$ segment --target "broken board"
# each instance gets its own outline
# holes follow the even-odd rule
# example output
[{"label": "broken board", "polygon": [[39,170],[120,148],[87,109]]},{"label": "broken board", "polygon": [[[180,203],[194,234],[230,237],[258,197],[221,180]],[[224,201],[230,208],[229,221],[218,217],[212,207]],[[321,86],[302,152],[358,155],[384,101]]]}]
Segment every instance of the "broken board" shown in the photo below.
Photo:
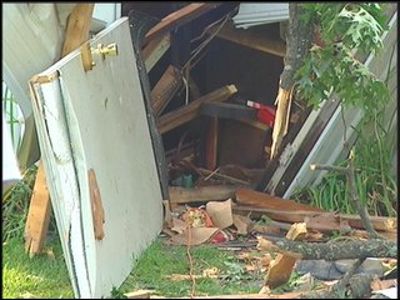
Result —
[{"label": "broken board", "polygon": [[[97,298],[110,296],[113,287],[119,287],[131,271],[134,260],[145,249],[161,230],[163,220],[161,187],[156,165],[155,159],[135,55],[132,43],[128,18],[121,18],[89,41],[91,47],[96,50],[99,44],[108,45],[115,43],[117,47],[117,55],[102,55],[97,51],[92,51],[92,58],[95,64],[89,72],[84,71],[80,49],[75,50],[54,65],[31,80],[30,84],[33,109],[43,161],[48,180],[52,204],[68,270],[76,298]],[[88,173],[92,168],[95,173],[98,193],[102,203],[104,221],[103,225],[104,235],[101,240],[95,238],[90,187]]]}]

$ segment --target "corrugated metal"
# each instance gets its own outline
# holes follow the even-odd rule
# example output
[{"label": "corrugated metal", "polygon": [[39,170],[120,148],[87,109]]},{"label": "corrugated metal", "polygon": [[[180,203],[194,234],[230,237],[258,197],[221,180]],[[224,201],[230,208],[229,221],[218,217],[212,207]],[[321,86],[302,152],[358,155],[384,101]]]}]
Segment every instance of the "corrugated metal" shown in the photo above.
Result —
[{"label": "corrugated metal", "polygon": [[233,22],[237,28],[242,28],[246,29],[250,27],[265,24],[280,22],[288,20],[289,16],[289,7],[288,3],[241,3],[240,5],[238,14],[233,18]]}]

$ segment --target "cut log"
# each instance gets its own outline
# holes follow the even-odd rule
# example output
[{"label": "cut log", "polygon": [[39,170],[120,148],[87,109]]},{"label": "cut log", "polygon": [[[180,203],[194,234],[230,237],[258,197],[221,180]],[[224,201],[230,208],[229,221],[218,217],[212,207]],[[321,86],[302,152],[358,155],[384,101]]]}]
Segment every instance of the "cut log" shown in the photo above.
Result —
[{"label": "cut log", "polygon": [[202,97],[179,109],[166,114],[161,117],[160,118],[157,125],[160,132],[162,134],[167,132],[194,119],[198,115],[200,106],[204,103],[210,101],[215,101],[215,102],[228,100],[227,99],[231,96],[237,92],[237,88],[233,85],[228,85],[208,94]]},{"label": "cut log", "polygon": [[[289,211],[296,211],[300,210],[303,211],[307,211],[322,212],[322,210],[308,205],[297,203],[292,200],[288,200],[266,194],[249,189],[243,188],[239,188],[236,193],[236,200],[238,204],[245,205],[254,206],[260,208]],[[298,221],[303,223],[304,220]],[[286,221],[285,219],[281,221]]]},{"label": "cut log", "polygon": [[221,4],[207,3],[195,3],[186,6],[172,13],[165,17],[146,34],[146,42],[166,32],[171,30],[176,27],[183,25],[189,22],[207,12],[219,6]]},{"label": "cut log", "polygon": [[266,53],[275,55],[280,57],[284,57],[286,52],[286,46],[284,42],[280,40],[274,40],[269,38],[265,35],[254,33],[249,30],[237,29],[233,28],[233,24],[226,24],[222,29],[217,35],[217,37],[233,42],[242,46],[246,47]]},{"label": "cut log", "polygon": [[[271,263],[266,276],[265,285],[269,286],[270,288],[274,288],[282,284],[286,283],[289,279],[297,259],[291,256],[286,255],[282,254],[278,254],[278,255]],[[305,236],[307,232],[306,225],[305,223],[297,223],[293,224],[289,231],[287,232],[286,237],[289,240],[298,240]]]},{"label": "cut log", "polygon": [[171,65],[170,64],[164,73],[151,92],[151,96],[153,111],[154,109],[155,116],[159,116],[163,111],[168,104],[176,93],[182,86],[182,76],[178,69]]},{"label": "cut log", "polygon": [[170,202],[176,204],[181,204],[197,202],[205,201],[209,201],[224,200],[234,197],[237,186],[231,185],[216,185],[214,186],[210,186],[190,188],[176,187],[169,187]]},{"label": "cut log", "polygon": [[145,65],[147,72],[150,72],[152,69],[156,64],[169,48],[170,46],[171,41],[171,37],[169,33],[165,35],[155,39],[149,42],[143,49],[143,57],[145,64]]},{"label": "cut log", "polygon": [[47,234],[50,217],[50,197],[47,185],[43,162],[40,162],[30,202],[29,210],[26,222],[25,231],[25,250],[31,257],[36,254],[40,253],[44,243]]}]

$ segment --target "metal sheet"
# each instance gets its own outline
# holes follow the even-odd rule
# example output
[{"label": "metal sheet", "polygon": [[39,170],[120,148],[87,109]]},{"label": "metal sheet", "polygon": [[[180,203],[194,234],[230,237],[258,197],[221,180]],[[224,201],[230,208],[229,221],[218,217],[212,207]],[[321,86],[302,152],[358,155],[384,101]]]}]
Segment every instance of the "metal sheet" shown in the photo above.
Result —
[{"label": "metal sheet", "polygon": [[[49,185],[52,202],[61,239],[76,297],[102,297],[109,296],[113,287],[118,287],[132,270],[134,260],[158,234],[162,225],[162,196],[145,108],[141,86],[127,17],[117,21],[96,36],[90,43],[94,49],[99,43],[105,45],[116,42],[118,46],[118,55],[104,58],[97,55],[93,56],[96,64],[92,70],[86,73],[83,68],[79,51],[73,52],[40,75],[58,74],[57,78],[51,82],[42,84],[36,83],[34,87],[37,105],[34,110],[35,118],[38,122],[39,140],[44,157],[46,173],[50,175]],[[91,168],[95,171],[105,213],[105,238],[100,241],[94,239],[92,215],[87,171]]]}]

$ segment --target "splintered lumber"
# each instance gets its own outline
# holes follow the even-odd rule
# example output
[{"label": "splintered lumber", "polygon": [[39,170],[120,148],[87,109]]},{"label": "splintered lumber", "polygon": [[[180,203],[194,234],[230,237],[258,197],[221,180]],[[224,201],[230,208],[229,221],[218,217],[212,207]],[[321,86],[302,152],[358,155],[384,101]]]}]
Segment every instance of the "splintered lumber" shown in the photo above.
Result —
[{"label": "splintered lumber", "polygon": [[65,35],[65,39],[62,51],[62,57],[63,57],[77,48],[84,42],[88,39],[89,35],[89,31],[94,7],[94,4],[77,4],[69,16]]},{"label": "splintered lumber", "polygon": [[206,159],[206,165],[207,169],[213,170],[216,168],[217,164],[218,142],[218,118],[216,117],[211,117],[209,120],[209,124],[207,133],[206,142],[206,149],[205,153]]},{"label": "splintered lumber", "polygon": [[215,102],[224,101],[237,92],[237,88],[233,85],[228,85],[203,96],[198,99],[183,107],[174,111],[168,113],[160,117],[157,124],[159,130],[161,134],[165,133],[171,130],[192,120],[198,115],[200,107],[203,103],[214,101]]},{"label": "splintered lumber", "polygon": [[150,40],[166,32],[171,30],[176,27],[183,25],[189,22],[207,12],[219,6],[221,4],[207,3],[195,3],[186,6],[172,13],[165,17],[146,34],[146,40]]},{"label": "splintered lumber", "polygon": [[154,293],[156,291],[152,290],[138,290],[136,291],[135,291],[124,294],[127,299],[150,299],[150,295]]},{"label": "splintered lumber", "polygon": [[170,46],[171,41],[171,37],[169,33],[152,40],[143,48],[143,57],[145,64],[145,65],[147,72],[150,72],[152,69],[156,64],[169,48]]},{"label": "splintered lumber", "polygon": [[209,186],[190,188],[176,187],[169,187],[170,201],[172,203],[178,204],[182,204],[203,201],[208,201],[225,200],[234,197],[235,191],[238,186],[230,185],[215,185]]},{"label": "splintered lumber", "polygon": [[[233,209],[238,212],[250,212],[264,214],[277,221],[293,223],[303,222],[307,218],[312,218],[317,217],[322,218],[326,218],[327,222],[330,222],[332,213],[326,212],[316,212],[304,210],[280,209],[273,209],[253,206],[237,205]],[[397,231],[397,219],[395,218],[375,216],[370,216],[371,221],[376,231],[388,232],[391,233]],[[351,215],[337,214],[338,224],[342,222],[347,222],[350,227],[357,229],[365,229],[362,224],[360,216],[355,215]],[[321,227],[311,225],[310,229],[321,230]],[[340,230],[340,227],[333,225],[331,230]],[[282,201],[288,201],[287,199]]]},{"label": "splintered lumber", "polygon": [[[242,205],[255,206],[259,208],[263,208],[270,209],[286,211],[297,211],[299,210],[304,211],[308,211],[320,212],[324,211],[318,208],[303,204],[298,203],[292,200],[288,200],[266,194],[266,193],[259,192],[249,189],[243,188],[239,188],[236,192],[236,200],[238,204]],[[303,220],[299,222],[303,222]]]},{"label": "splintered lumber", "polygon": [[47,234],[50,217],[50,195],[47,186],[45,173],[43,165],[41,161],[38,169],[30,203],[25,229],[25,250],[32,256],[39,253],[43,246]]},{"label": "splintered lumber", "polygon": [[217,35],[217,37],[233,42],[242,46],[248,47],[262,52],[275,55],[280,57],[284,57],[286,52],[286,47],[284,42],[280,40],[274,40],[267,37],[267,35],[262,35],[258,33],[251,32],[250,30],[237,29],[233,28],[233,25],[228,23],[222,29]]},{"label": "splintered lumber", "polygon": [[[271,263],[266,276],[265,284],[271,288],[274,288],[282,284],[286,283],[289,279],[297,259],[292,256],[282,254],[278,254],[278,255]],[[306,235],[307,231],[305,223],[297,223],[292,225],[286,235],[286,239],[291,240],[296,240],[300,239]]]},{"label": "splintered lumber", "polygon": [[155,115],[158,116],[162,113],[165,108],[182,85],[182,76],[178,69],[171,65],[170,64],[164,73],[151,92],[151,97],[152,105]]}]

